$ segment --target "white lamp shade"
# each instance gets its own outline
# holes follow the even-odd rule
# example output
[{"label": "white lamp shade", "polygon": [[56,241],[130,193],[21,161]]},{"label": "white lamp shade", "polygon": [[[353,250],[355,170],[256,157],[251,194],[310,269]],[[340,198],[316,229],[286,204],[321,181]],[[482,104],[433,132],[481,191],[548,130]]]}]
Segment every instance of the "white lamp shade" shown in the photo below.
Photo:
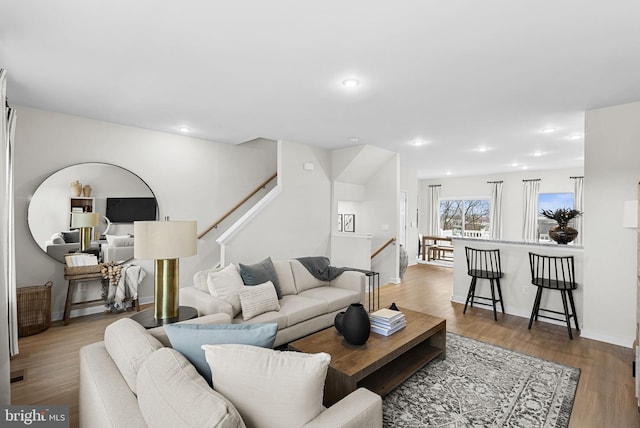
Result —
[{"label": "white lamp shade", "polygon": [[97,225],[99,221],[99,213],[71,213],[71,227],[74,228],[93,227]]},{"label": "white lamp shade", "polygon": [[196,255],[197,253],[197,242],[196,221],[136,221],[134,224],[134,257],[141,259],[174,259]]}]

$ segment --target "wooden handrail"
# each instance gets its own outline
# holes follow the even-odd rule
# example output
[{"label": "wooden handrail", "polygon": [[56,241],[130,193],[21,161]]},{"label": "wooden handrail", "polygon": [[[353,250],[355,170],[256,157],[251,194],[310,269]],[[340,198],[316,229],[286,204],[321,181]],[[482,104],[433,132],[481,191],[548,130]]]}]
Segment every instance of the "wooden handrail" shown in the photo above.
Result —
[{"label": "wooden handrail", "polygon": [[395,242],[396,238],[394,237],[392,238],[391,238],[376,251],[371,255],[371,259],[372,259],[385,249],[388,246]]},{"label": "wooden handrail", "polygon": [[277,173],[275,173],[258,186],[250,193],[218,219],[213,223],[204,231],[197,236],[199,240],[209,232],[215,228],[223,221],[228,217],[236,210],[262,189],[266,187],[267,184],[277,177]]}]

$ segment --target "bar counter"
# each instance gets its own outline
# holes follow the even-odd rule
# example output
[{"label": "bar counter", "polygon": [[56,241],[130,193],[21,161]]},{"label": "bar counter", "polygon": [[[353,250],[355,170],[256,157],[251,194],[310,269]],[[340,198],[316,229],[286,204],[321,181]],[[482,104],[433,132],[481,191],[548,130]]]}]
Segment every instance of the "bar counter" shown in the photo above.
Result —
[{"label": "bar counter", "polygon": [[[520,316],[528,319],[531,314],[537,287],[531,284],[531,276],[529,262],[529,252],[543,255],[556,256],[574,256],[577,288],[573,293],[580,327],[582,328],[583,300],[583,247],[573,245],[560,245],[555,243],[532,243],[453,237],[454,251],[454,281],[452,301],[464,304],[465,302],[471,278],[467,273],[465,247],[490,250],[499,249],[501,258],[503,277],[500,281],[503,295],[505,313]],[[560,292],[552,290],[544,290],[540,307],[563,312]],[[476,296],[491,297],[489,281],[479,279],[476,288]],[[491,306],[477,305],[466,311],[487,310],[492,311]],[[546,322],[562,325],[566,325],[561,322],[539,318],[537,322]],[[500,313],[500,304],[496,306]]]}]

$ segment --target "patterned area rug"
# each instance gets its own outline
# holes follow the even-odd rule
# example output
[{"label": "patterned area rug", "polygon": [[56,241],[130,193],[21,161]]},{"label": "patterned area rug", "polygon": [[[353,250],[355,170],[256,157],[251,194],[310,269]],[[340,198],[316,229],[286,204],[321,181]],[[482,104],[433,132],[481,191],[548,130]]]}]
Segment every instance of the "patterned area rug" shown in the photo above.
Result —
[{"label": "patterned area rug", "polygon": [[385,397],[383,403],[383,418],[385,427],[544,427],[568,427],[580,370],[515,352],[451,333],[447,333],[447,354],[445,360],[434,360]]}]

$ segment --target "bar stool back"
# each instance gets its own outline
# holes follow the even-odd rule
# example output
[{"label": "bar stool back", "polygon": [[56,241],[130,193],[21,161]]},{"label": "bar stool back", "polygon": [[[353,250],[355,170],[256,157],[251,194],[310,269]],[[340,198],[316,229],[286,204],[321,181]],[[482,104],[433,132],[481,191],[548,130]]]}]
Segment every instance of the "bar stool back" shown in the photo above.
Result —
[{"label": "bar stool back", "polygon": [[[573,256],[564,256],[562,257],[541,255],[529,252],[531,275],[531,283],[538,287],[530,319],[528,328],[531,329],[533,321],[538,319],[538,317],[562,321],[566,323],[570,339],[573,339],[570,319],[573,318],[576,330],[580,332],[572,291],[576,289],[574,258]],[[540,303],[543,289],[558,290],[561,294],[564,312],[540,308]],[[564,315],[563,319],[551,316],[538,314],[540,311],[562,315]],[[570,314],[567,299],[572,312]]]},{"label": "bar stool back", "polygon": [[[473,249],[469,247],[465,247],[468,275],[472,277],[467,296],[463,313],[466,313],[468,303],[472,308],[475,299],[491,301],[491,304],[480,302],[475,303],[493,307],[494,320],[497,321],[496,303],[499,302],[504,314],[504,307],[500,284],[500,279],[503,275],[501,268],[500,249],[490,250]],[[479,296],[475,296],[477,279],[489,279],[491,290],[491,298]],[[496,298],[496,291],[497,289],[498,298]]]}]

